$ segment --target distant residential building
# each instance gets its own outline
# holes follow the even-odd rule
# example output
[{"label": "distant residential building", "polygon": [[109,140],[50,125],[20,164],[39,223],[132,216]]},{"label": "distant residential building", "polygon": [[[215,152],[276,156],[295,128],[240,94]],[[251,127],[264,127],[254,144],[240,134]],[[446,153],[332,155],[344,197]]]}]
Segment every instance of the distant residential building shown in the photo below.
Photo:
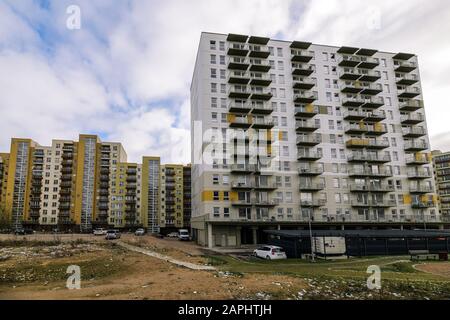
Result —
[{"label": "distant residential building", "polygon": [[439,206],[440,214],[444,217],[450,218],[450,152],[433,151],[432,154],[433,158],[434,174],[436,182],[437,190],[439,197]]},{"label": "distant residential building", "polygon": [[161,228],[181,228],[190,226],[190,174],[184,165],[171,165],[161,166],[159,157],[143,157],[143,164],[127,162],[127,155],[121,143],[101,141],[98,136],[81,134],[78,141],[64,140],[53,140],[51,146],[42,146],[30,139],[12,138],[10,153],[0,153],[0,207],[6,214],[13,228],[26,227],[42,230],[56,229],[89,232],[95,227],[130,229],[145,227],[151,233],[157,233]]}]

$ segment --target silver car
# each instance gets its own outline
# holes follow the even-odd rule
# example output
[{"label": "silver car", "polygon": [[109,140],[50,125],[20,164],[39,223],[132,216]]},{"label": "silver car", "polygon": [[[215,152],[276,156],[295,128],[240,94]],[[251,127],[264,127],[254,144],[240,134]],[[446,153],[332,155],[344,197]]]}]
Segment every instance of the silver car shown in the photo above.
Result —
[{"label": "silver car", "polygon": [[105,239],[107,240],[111,240],[120,239],[121,235],[119,231],[117,230],[108,230],[106,233]]}]

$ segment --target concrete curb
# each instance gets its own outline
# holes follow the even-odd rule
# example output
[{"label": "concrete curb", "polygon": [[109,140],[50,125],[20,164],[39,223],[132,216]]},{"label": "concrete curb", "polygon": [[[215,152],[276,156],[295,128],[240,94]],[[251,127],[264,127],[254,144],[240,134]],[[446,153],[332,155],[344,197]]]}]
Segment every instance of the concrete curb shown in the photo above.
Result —
[{"label": "concrete curb", "polygon": [[211,266],[205,266],[196,264],[175,259],[169,256],[163,255],[153,251],[135,246],[125,243],[121,241],[117,241],[116,244],[131,251],[137,252],[162,260],[172,263],[178,266],[185,267],[192,270],[212,271],[216,271],[216,268]]}]

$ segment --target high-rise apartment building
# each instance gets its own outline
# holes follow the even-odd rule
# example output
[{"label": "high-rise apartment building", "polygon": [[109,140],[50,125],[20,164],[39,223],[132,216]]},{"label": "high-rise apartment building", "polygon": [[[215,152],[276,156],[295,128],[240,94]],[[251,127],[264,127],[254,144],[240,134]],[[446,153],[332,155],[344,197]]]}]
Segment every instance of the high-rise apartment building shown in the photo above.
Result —
[{"label": "high-rise apartment building", "polygon": [[434,176],[435,178],[437,190],[439,198],[439,208],[441,216],[449,220],[450,214],[450,152],[432,151],[433,160]]},{"label": "high-rise apartment building", "polygon": [[160,180],[160,200],[159,223],[160,228],[167,230],[165,231],[175,230],[189,226],[189,221],[191,209],[190,206],[190,167],[181,165],[169,164],[161,165]]},{"label": "high-rise apartment building", "polygon": [[121,143],[103,142],[95,135],[80,135],[78,141],[66,140],[53,140],[51,146],[42,146],[30,139],[12,139],[10,153],[0,153],[0,212],[10,221],[13,228],[23,226],[40,230],[51,230],[55,229],[87,232],[96,227],[130,229],[145,227],[151,233],[159,233],[161,228],[169,230],[190,226],[190,166],[176,165],[161,165],[159,157],[143,157],[142,164],[127,162],[127,155]]},{"label": "high-rise apartment building", "polygon": [[310,222],[317,228],[389,228],[442,227],[442,221],[438,211],[417,58],[414,54],[385,52],[364,48],[318,45],[301,41],[280,41],[263,37],[232,34],[202,33],[191,87],[192,168],[192,221],[193,235],[200,244],[211,246],[231,246],[249,243],[259,243],[265,240],[265,228],[303,228]]}]

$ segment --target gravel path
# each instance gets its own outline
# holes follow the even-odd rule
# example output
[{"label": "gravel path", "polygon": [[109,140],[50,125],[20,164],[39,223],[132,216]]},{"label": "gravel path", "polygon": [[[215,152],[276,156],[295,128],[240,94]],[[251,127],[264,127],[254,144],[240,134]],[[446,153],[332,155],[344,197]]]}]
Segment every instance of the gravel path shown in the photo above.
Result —
[{"label": "gravel path", "polygon": [[125,243],[121,241],[117,241],[116,244],[122,247],[132,251],[144,254],[149,256],[175,264],[175,265],[185,267],[194,270],[215,271],[216,269],[215,267],[196,264],[175,259],[169,256],[163,255],[159,253],[146,249],[135,246]]}]

